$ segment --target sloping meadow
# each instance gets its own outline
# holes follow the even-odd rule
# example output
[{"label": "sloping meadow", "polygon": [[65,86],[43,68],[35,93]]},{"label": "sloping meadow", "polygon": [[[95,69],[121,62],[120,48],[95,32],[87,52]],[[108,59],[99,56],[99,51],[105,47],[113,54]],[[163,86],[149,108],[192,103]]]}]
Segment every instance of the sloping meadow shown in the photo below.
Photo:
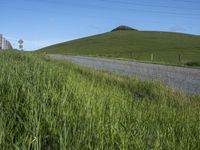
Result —
[{"label": "sloping meadow", "polygon": [[9,52],[0,52],[0,148],[5,149],[31,149],[35,150],[40,149],[97,149],[200,149],[200,100],[199,96],[188,96],[182,93],[175,92],[164,87],[161,83],[143,82],[133,78],[122,77],[109,73],[97,71],[86,68],[82,68],[76,65],[67,62],[52,60],[36,54],[27,54],[11,51]]}]

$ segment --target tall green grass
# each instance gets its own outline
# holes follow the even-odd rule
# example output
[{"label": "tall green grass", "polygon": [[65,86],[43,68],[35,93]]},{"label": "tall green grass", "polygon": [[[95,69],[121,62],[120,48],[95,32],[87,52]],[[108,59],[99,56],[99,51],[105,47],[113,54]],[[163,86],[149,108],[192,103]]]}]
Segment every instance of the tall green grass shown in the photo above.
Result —
[{"label": "tall green grass", "polygon": [[5,150],[10,149],[31,149],[35,150],[44,149],[92,149],[184,149],[200,149],[200,101],[199,97],[193,97],[178,93],[164,87],[158,83],[141,82],[139,80],[121,77],[107,73],[92,70],[61,61],[50,60],[38,55],[26,54],[15,52],[0,52],[0,59],[0,148]]}]

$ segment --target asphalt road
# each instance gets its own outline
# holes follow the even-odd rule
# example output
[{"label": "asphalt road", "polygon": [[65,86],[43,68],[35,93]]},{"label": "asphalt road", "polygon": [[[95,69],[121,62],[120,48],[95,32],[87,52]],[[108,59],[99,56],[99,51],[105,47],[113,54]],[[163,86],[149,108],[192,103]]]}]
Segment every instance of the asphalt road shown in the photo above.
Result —
[{"label": "asphalt road", "polygon": [[77,64],[88,66],[93,68],[98,69],[109,71],[124,75],[133,76],[143,80],[157,80],[161,81],[168,86],[169,86],[177,90],[192,94],[200,94],[200,69],[194,69],[179,67],[173,66],[169,66],[153,64],[142,63],[136,62],[132,62],[119,60],[100,58],[92,57],[78,56],[74,56],[55,54],[48,54],[49,57],[55,59],[62,59],[70,61]]}]

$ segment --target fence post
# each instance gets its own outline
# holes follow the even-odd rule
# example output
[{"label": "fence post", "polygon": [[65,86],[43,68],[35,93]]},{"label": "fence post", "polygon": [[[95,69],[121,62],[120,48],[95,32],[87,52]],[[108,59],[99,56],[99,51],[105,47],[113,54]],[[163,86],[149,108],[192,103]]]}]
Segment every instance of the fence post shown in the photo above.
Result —
[{"label": "fence post", "polygon": [[179,54],[179,63],[181,63],[181,54]]},{"label": "fence post", "polygon": [[151,57],[151,61],[155,60],[154,59],[154,54],[152,52]]}]

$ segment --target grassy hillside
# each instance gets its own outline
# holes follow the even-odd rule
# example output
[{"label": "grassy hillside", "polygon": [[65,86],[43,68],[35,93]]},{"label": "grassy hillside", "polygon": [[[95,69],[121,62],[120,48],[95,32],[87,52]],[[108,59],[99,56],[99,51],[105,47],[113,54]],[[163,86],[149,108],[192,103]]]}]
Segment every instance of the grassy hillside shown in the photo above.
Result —
[{"label": "grassy hillside", "polygon": [[19,53],[17,52],[0,52],[0,147],[3,149],[30,149],[34,150],[43,149],[92,149],[189,149],[200,149],[200,122],[199,117],[200,101],[200,97],[191,97],[180,93],[176,93],[164,87],[158,83],[143,82],[133,79],[113,75],[80,67],[72,64],[60,61],[50,60],[37,55]]},{"label": "grassy hillside", "polygon": [[[183,65],[188,63],[188,65],[193,65],[189,62],[196,62],[196,65],[200,65],[200,36],[189,35],[185,34],[176,33],[160,32],[136,31],[132,30],[124,31],[116,31],[94,36],[89,37],[67,42],[55,45],[41,49],[41,51],[45,51],[49,53],[55,53],[79,55],[90,55],[111,57],[120,58],[134,59],[144,61],[151,61],[151,55],[154,54],[153,62],[174,64],[177,65]],[[180,60],[178,59],[180,55]]]}]

